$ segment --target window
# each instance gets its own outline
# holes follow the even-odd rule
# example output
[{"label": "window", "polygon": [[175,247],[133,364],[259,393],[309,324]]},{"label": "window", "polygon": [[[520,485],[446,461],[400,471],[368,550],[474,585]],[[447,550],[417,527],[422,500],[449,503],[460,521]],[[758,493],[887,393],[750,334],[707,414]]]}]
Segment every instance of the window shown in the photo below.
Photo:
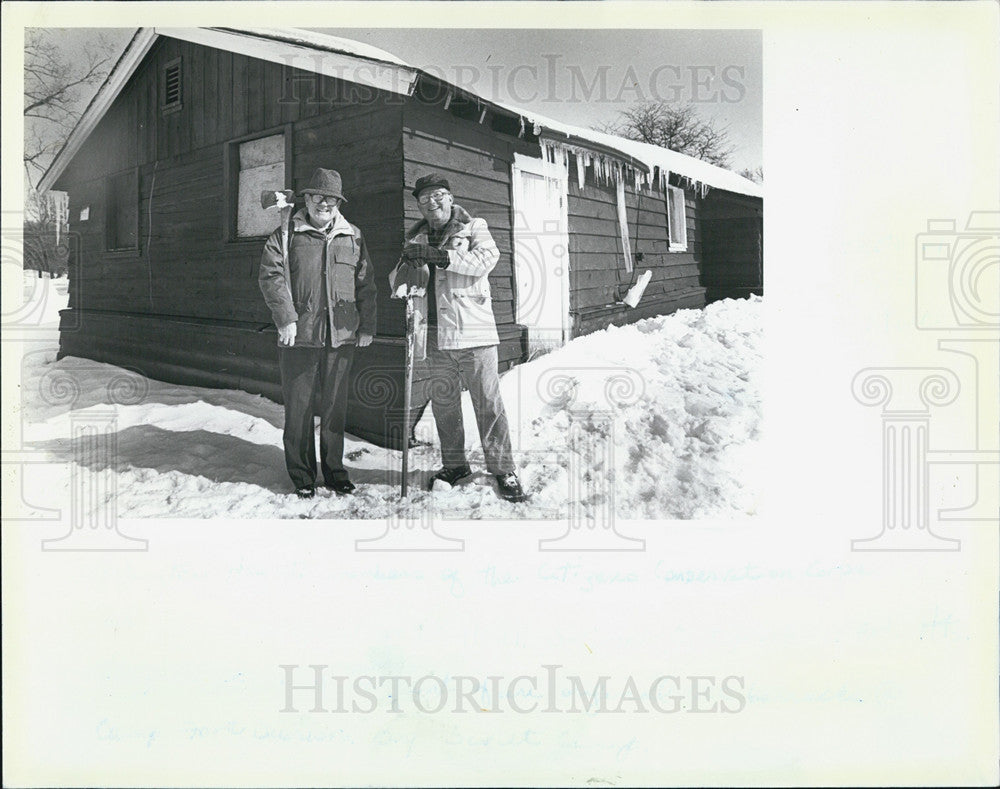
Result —
[{"label": "window", "polygon": [[161,110],[165,113],[176,111],[182,107],[183,84],[182,79],[182,63],[179,57],[165,64],[163,71],[162,103]]},{"label": "window", "polygon": [[134,250],[138,248],[138,195],[137,170],[131,169],[108,177],[106,181],[106,204],[107,208],[106,227],[106,247],[108,251],[123,250]]},{"label": "window", "polygon": [[230,146],[231,177],[235,183],[235,221],[231,237],[238,239],[268,236],[280,223],[280,210],[262,208],[260,198],[262,191],[279,190],[286,188],[286,134],[281,133],[234,143]]},{"label": "window", "polygon": [[669,251],[687,251],[686,203],[684,189],[668,185],[667,199],[669,242]]}]

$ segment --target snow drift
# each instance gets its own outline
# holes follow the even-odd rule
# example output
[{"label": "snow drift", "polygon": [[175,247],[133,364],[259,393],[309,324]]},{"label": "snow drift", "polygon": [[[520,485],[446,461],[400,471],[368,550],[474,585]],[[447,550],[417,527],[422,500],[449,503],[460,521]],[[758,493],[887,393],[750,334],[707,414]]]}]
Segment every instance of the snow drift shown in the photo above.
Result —
[{"label": "snow drift", "polygon": [[[571,506],[589,514],[612,507],[621,518],[742,517],[756,512],[758,489],[756,475],[761,413],[759,382],[762,301],[721,301],[701,310],[686,310],[591,334],[507,373],[501,380],[520,476],[532,499],[519,505],[501,501],[483,467],[471,406],[465,394],[466,435],[476,476],[451,490],[427,492],[423,485],[440,461],[429,407],[415,430],[422,443],[411,451],[410,501],[398,501],[401,454],[348,436],[345,460],[359,491],[341,498],[324,489],[314,500],[297,500],[285,475],[281,445],[282,406],[246,392],[179,386],[148,379],[120,368],[70,356],[56,362],[55,323],[50,345],[26,355],[22,364],[24,403],[23,446],[48,461],[25,472],[25,498],[69,498],[73,465],[111,475],[110,489],[119,517],[381,518],[430,505],[450,518],[565,518]],[[86,419],[102,421],[112,443],[111,460],[86,452],[72,425]],[[56,315],[51,304],[63,294],[47,293],[46,316]]]}]

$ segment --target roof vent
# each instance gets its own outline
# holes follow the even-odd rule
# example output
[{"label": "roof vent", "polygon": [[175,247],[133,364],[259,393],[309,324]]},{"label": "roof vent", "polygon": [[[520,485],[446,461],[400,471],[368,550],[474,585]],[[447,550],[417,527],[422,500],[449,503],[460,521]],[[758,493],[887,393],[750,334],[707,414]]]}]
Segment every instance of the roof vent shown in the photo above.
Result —
[{"label": "roof vent", "polygon": [[178,58],[164,65],[164,99],[162,108],[164,112],[180,109],[182,101],[182,83],[181,60]]}]

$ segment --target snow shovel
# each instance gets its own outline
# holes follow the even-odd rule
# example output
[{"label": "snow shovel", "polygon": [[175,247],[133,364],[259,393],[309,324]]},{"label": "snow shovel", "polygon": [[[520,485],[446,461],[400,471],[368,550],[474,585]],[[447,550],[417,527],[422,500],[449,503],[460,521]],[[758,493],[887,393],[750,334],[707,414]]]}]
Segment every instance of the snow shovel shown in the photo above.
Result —
[{"label": "snow shovel", "polygon": [[409,417],[412,400],[412,387],[414,363],[415,326],[413,297],[415,288],[409,287],[406,294],[405,306],[406,310],[406,341],[405,364],[404,403],[402,435],[402,465],[401,498],[405,498],[407,494],[408,473],[409,431]]},{"label": "snow shovel", "polygon": [[[414,369],[416,317],[414,297],[426,293],[426,269],[422,269],[423,275],[407,266],[397,267],[397,272],[406,271],[408,280],[400,283],[393,291],[392,298],[405,298],[406,332],[403,421],[402,430],[402,466],[401,497],[406,498],[408,486],[409,418],[412,402],[412,386]],[[416,273],[419,281],[413,282],[410,278],[411,272]]]}]

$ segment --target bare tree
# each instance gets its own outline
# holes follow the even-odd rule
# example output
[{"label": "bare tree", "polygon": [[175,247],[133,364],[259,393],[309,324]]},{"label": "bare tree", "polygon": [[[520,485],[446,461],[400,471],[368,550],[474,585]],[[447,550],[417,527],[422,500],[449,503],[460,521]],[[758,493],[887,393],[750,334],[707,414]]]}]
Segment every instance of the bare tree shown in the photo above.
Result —
[{"label": "bare tree", "polygon": [[620,113],[620,117],[615,121],[597,126],[598,130],[636,140],[654,144],[727,168],[734,148],[730,142],[727,128],[700,117],[693,104],[670,105],[664,102],[646,101],[632,106]]},{"label": "bare tree", "polygon": [[739,175],[740,175],[756,183],[761,184],[763,183],[763,169],[761,165],[754,168],[745,168],[739,171]]},{"label": "bare tree", "polygon": [[103,36],[98,36],[91,45],[83,47],[81,52],[68,55],[59,44],[52,31],[28,28],[25,35],[24,98],[25,150],[23,156],[25,172],[30,184],[34,186],[54,156],[65,142],[83,110],[83,104],[95,86],[105,79],[111,58],[110,45]]},{"label": "bare tree", "polygon": [[24,269],[60,276],[66,275],[68,254],[67,237],[67,216],[60,216],[46,198],[35,189],[37,182],[66,141],[95,88],[107,75],[113,49],[103,34],[94,37],[85,45],[66,48],[55,30],[28,29],[25,36],[24,85],[24,140],[23,163],[27,189],[24,208],[23,239],[23,265]]}]

